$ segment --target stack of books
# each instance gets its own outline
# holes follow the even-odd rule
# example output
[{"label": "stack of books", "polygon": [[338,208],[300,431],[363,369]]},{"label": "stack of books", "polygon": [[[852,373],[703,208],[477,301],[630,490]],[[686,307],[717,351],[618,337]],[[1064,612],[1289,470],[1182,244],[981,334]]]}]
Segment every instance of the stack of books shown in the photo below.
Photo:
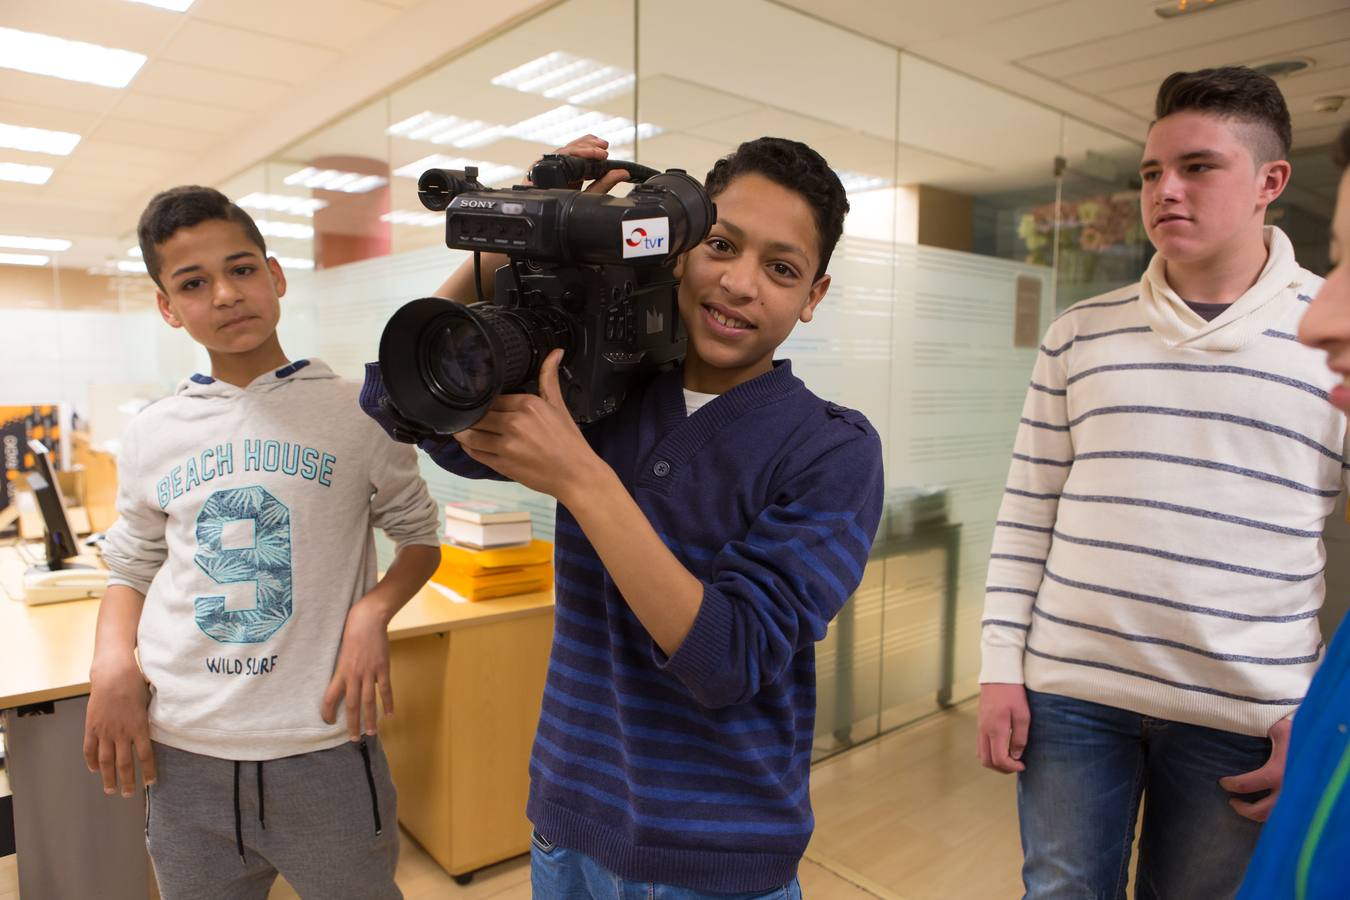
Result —
[{"label": "stack of books", "polygon": [[485,549],[512,546],[528,546],[533,538],[530,514],[525,510],[485,501],[448,502],[445,507],[446,518],[445,535],[454,544],[475,549]]},{"label": "stack of books", "polygon": [[552,585],[552,543],[534,540],[524,546],[479,550],[452,544],[442,544],[441,563],[431,579],[470,601],[475,601],[545,590]]}]

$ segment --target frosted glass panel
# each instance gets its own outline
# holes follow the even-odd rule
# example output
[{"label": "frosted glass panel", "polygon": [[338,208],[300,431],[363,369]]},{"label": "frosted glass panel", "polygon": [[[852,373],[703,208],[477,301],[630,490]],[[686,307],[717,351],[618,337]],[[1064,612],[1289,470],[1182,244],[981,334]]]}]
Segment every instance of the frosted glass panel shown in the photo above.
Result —
[{"label": "frosted glass panel", "polygon": [[[988,554],[1021,406],[1036,350],[1014,346],[1018,281],[1034,286],[1039,325],[1031,330],[1038,337],[1050,321],[1052,270],[979,255],[927,247],[895,246],[896,282],[890,429],[886,442],[888,485],[895,489],[922,487],[944,491],[949,521],[961,523],[960,562],[956,617],[956,660],[957,698],[974,690],[971,681],[978,673],[978,635]],[[887,600],[907,604],[907,596]]]},{"label": "frosted glass panel", "polygon": [[815,739],[812,758],[822,758],[878,733],[882,668],[881,649],[885,563],[869,562],[859,588],[832,622],[826,636],[816,647],[817,698]]},{"label": "frosted glass panel", "polygon": [[819,396],[863,411],[883,437],[889,430],[893,362],[891,350],[894,311],[893,292],[894,279],[892,246],[888,243],[845,236],[840,242],[830,263],[831,287],[809,323],[798,325],[776,355],[792,360],[795,373]]},{"label": "frosted glass panel", "polygon": [[[677,5],[639,0],[638,119],[662,130],[638,144],[638,161],[657,168],[680,167],[700,177],[741,143],[768,135],[803,141],[820,153],[840,176],[861,213],[830,261],[831,287],[809,323],[799,324],[775,356],[792,360],[793,370],[817,396],[863,411],[884,436],[890,428],[892,298],[894,273],[891,245],[895,214],[894,193],[897,53],[893,49],[773,3],[755,0],[734,3],[695,0]],[[872,561],[858,590],[837,616],[817,649],[818,702],[815,749],[818,758],[878,733],[885,564]]]},{"label": "frosted glass panel", "polygon": [[886,604],[881,643],[878,649],[880,694],[879,700],[880,726],[883,731],[900,726],[932,710],[934,698],[942,687],[943,655],[942,613],[946,589],[946,555],[942,546],[926,546],[895,553],[882,561]]},{"label": "frosted glass panel", "polygon": [[154,311],[132,313],[36,310],[4,310],[0,316],[0,359],[4,359],[4,375],[0,382],[0,403],[20,403],[56,400],[70,403],[77,415],[88,416],[88,389],[92,383],[158,383],[166,394],[183,374],[174,375],[162,349],[175,356],[172,344],[162,345],[159,339],[177,336]]}]

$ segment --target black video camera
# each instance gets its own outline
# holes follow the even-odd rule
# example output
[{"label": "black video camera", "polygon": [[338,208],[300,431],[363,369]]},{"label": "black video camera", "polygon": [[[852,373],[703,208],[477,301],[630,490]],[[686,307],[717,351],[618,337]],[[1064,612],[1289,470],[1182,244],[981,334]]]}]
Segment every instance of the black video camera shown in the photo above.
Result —
[{"label": "black video camera", "polygon": [[[575,422],[588,423],[616,411],[633,376],[672,366],[684,357],[686,337],[679,315],[674,265],[677,257],[702,241],[716,219],[715,207],[701,184],[681,170],[657,171],[634,163],[548,155],[531,169],[531,185],[489,190],[477,182],[477,170],[427,170],[419,180],[419,197],[428,210],[446,210],[446,246],[475,252],[475,288],[479,287],[480,252],[506,253],[510,262],[496,271],[494,299],[466,305],[435,297],[414,300],[399,309],[384,328],[378,360],[387,392],[386,407],[406,440],[453,433],[477,423],[499,393],[534,391],[541,362],[556,347],[565,351],[560,372],[561,393]],[[625,198],[580,191],[580,183],[623,168],[637,185]]]}]

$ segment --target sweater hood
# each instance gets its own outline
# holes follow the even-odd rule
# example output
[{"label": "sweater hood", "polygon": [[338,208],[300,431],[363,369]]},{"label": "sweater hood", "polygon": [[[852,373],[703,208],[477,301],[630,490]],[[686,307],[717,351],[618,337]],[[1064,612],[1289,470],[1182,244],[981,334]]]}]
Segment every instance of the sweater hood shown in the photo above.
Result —
[{"label": "sweater hood", "polygon": [[242,388],[207,375],[195,373],[181,382],[175,391],[176,395],[195,398],[232,397],[247,393],[262,393],[278,390],[290,384],[307,381],[337,379],[338,377],[327,364],[317,359],[302,359],[290,363],[285,366],[258,376],[246,386]]},{"label": "sweater hood", "polygon": [[1256,283],[1213,320],[1208,322],[1190,308],[1165,280],[1165,261],[1160,254],[1155,254],[1140,281],[1140,301],[1143,314],[1148,324],[1167,346],[1204,350],[1235,351],[1242,348],[1281,318],[1283,304],[1275,301],[1287,294],[1291,300],[1303,285],[1311,283],[1313,276],[1298,265],[1289,239],[1278,227],[1266,226],[1263,233],[1269,256]]}]

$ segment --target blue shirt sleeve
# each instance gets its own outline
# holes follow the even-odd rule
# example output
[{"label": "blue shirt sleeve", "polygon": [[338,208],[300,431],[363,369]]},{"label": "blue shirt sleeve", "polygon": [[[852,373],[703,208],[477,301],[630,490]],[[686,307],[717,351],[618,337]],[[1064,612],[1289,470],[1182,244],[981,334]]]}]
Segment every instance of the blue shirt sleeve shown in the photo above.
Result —
[{"label": "blue shirt sleeve", "polygon": [[1350,769],[1350,626],[1341,626],[1296,715],[1279,798],[1269,821],[1263,827],[1260,840],[1238,896],[1239,900],[1342,900],[1350,895]]},{"label": "blue shirt sleeve", "polygon": [[[452,436],[423,438],[417,444],[439,467],[462,477],[476,479],[508,480],[489,467],[470,458]],[[403,442],[408,442],[387,406],[388,395],[383,383],[378,363],[371,362],[365,365],[365,377],[359,400],[362,410],[376,422],[390,437]]]},{"label": "blue shirt sleeve", "polygon": [[829,623],[860,583],[881,516],[884,489],[881,445],[875,431],[850,427],[853,438],[830,449],[783,484],[772,503],[758,515],[747,534],[724,545],[714,561],[714,574],[705,584],[702,605],[690,631],[674,655],[664,660],[656,649],[657,662],[680,679],[702,705],[715,708],[748,702],[764,687],[781,679],[799,651],[824,637]]}]

